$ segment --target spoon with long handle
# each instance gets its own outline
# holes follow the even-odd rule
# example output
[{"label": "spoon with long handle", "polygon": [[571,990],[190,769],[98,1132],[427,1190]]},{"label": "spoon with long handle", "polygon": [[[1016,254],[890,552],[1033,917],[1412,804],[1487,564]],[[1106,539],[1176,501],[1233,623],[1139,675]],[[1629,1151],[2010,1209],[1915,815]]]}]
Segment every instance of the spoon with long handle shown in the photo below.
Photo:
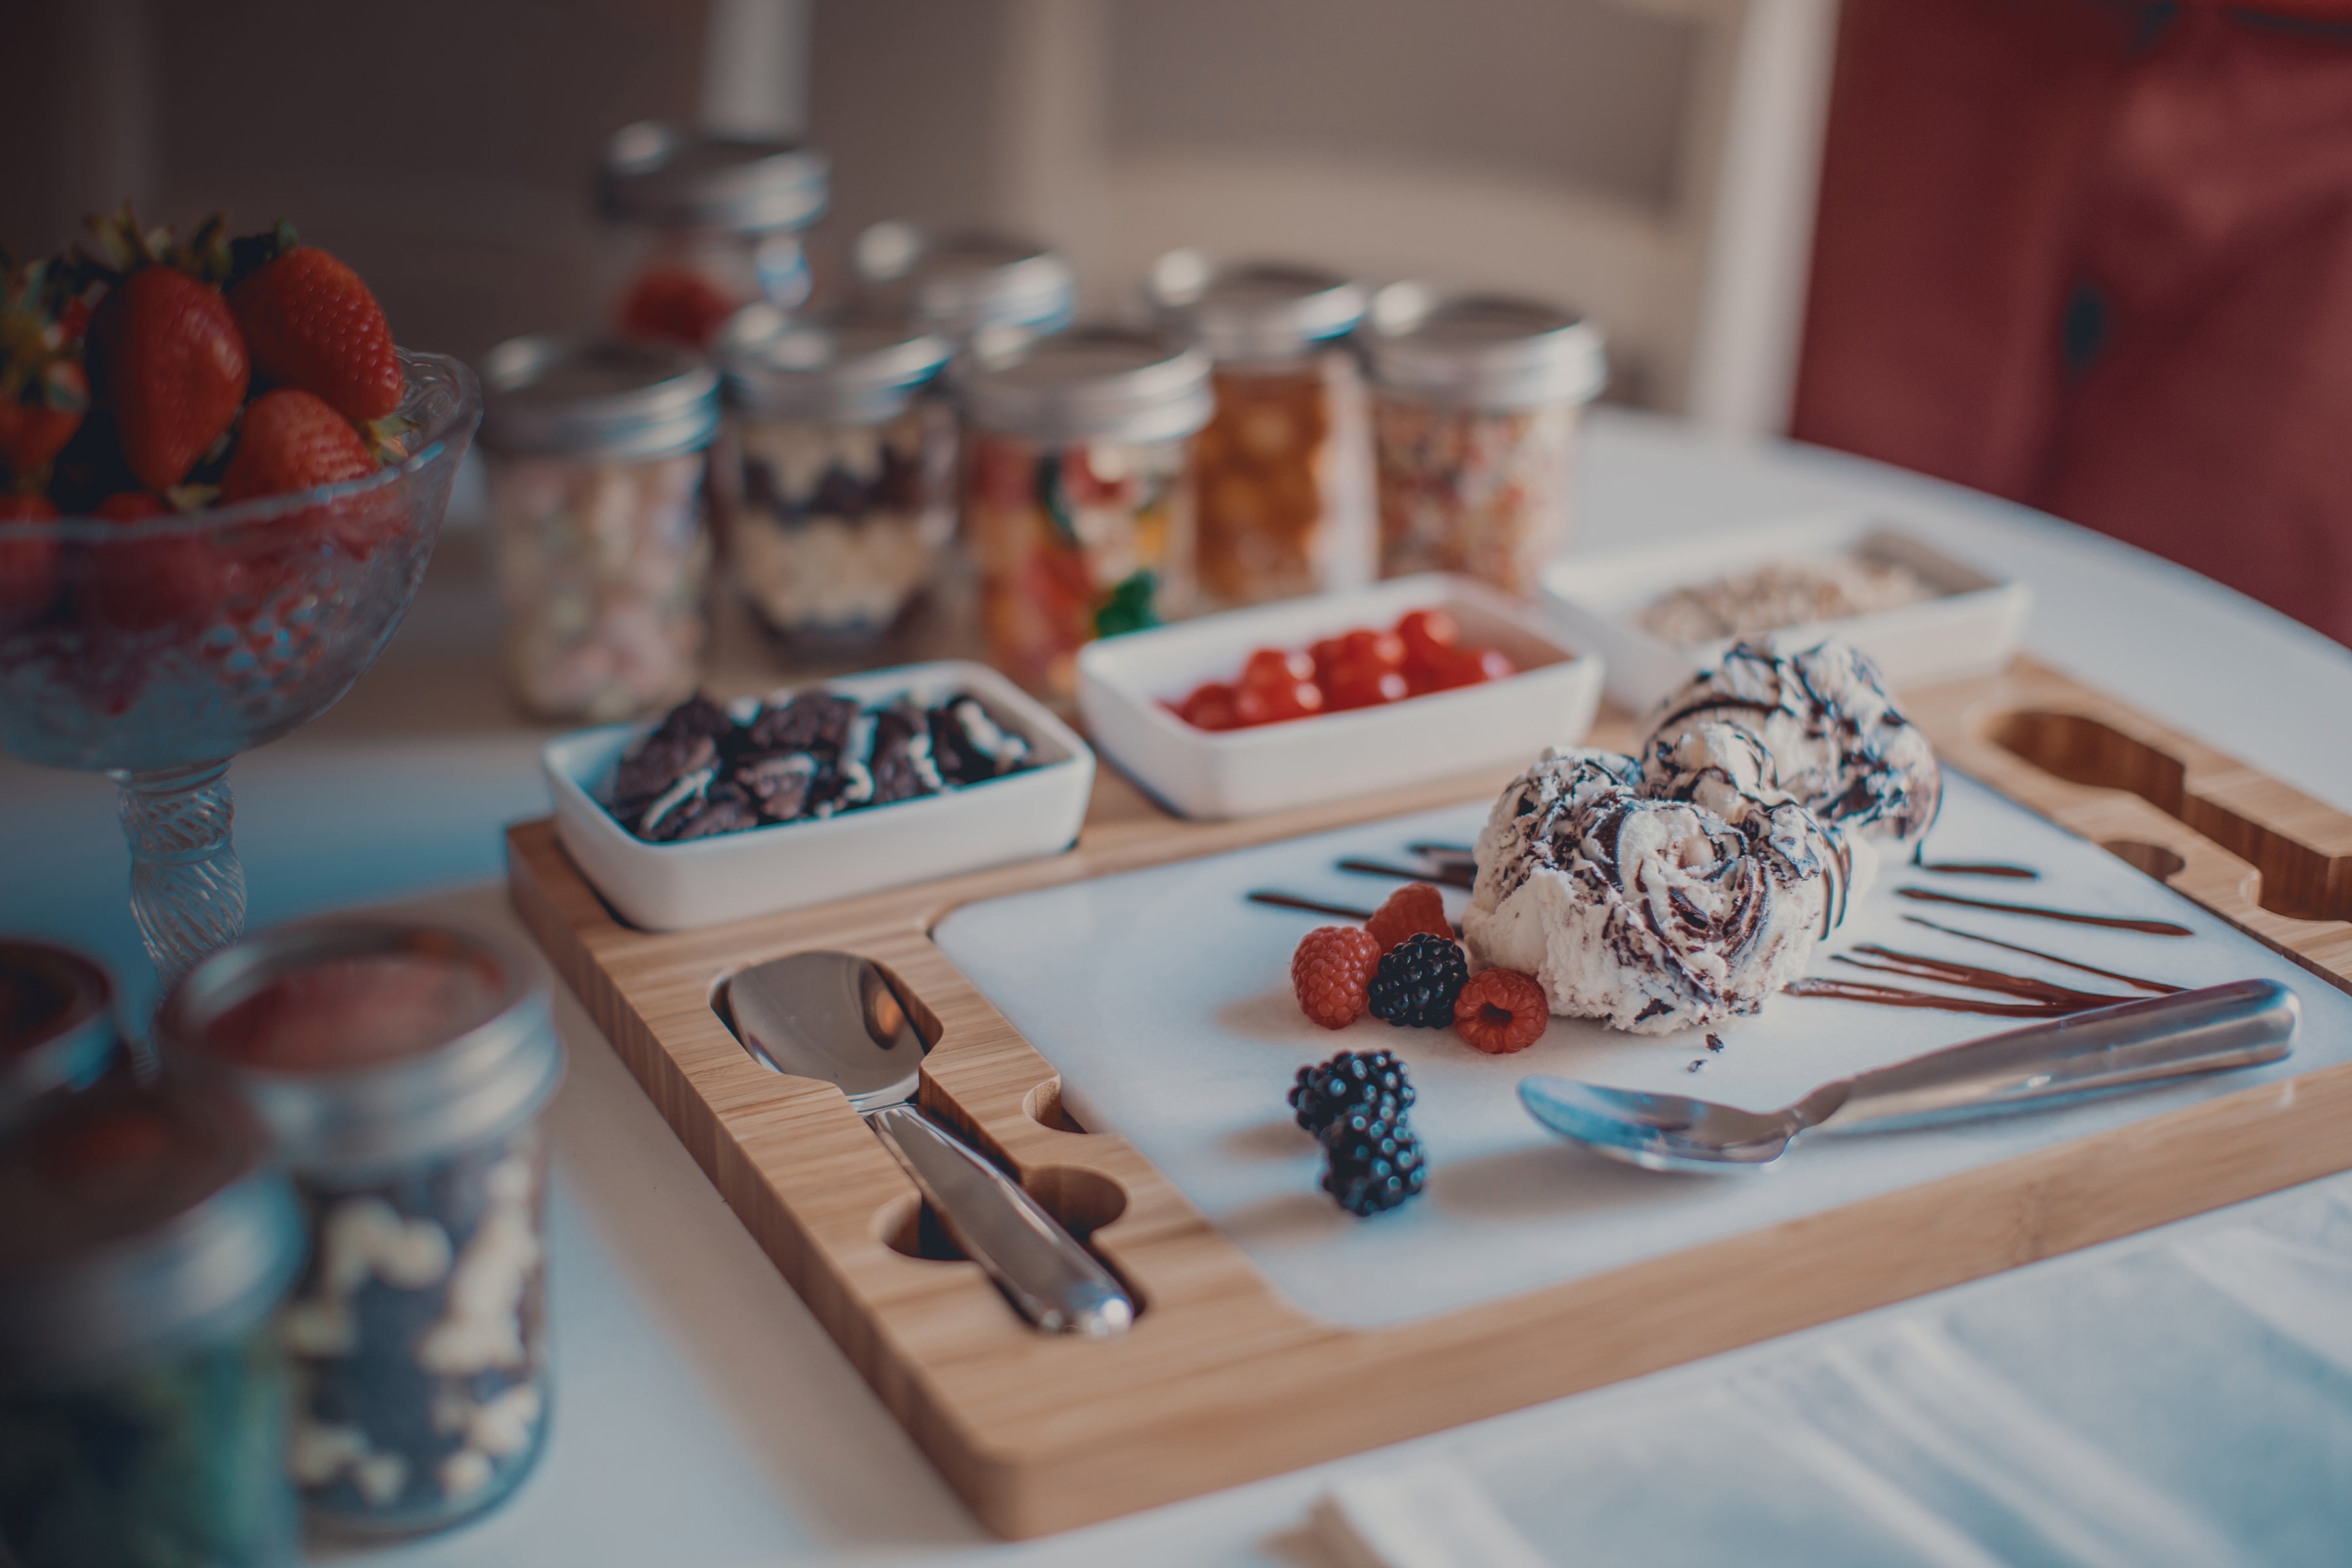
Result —
[{"label": "spoon with long handle", "polygon": [[921,1059],[932,1045],[887,977],[873,963],[852,954],[828,952],[793,954],[745,969],[728,981],[724,994],[731,1027],[749,1055],[775,1071],[835,1083],[897,1159],[964,1254],[981,1264],[1025,1318],[1044,1331],[1105,1337],[1123,1332],[1134,1320],[1133,1303],[1116,1278],[1006,1173],[915,1107]]},{"label": "spoon with long handle", "polygon": [[1606,1088],[1549,1076],[1530,1076],[1518,1085],[1522,1103],[1546,1129],[1599,1152],[1654,1170],[1696,1172],[1760,1168],[1780,1158],[1801,1135],[1818,1128],[1958,1118],[2073,1095],[2274,1061],[2288,1056],[2301,1014],[2294,993],[2273,980],[2246,980],[2093,1010],[1949,1047],[1913,1059],[1824,1084],[1786,1108],[1759,1112],[1682,1096]]}]

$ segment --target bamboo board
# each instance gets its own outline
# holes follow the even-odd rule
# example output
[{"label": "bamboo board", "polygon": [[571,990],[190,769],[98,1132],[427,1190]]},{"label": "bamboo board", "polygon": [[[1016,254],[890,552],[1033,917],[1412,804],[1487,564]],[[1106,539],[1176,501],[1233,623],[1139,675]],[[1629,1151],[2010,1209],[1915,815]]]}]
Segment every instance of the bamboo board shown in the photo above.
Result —
[{"label": "bamboo board", "polygon": [[[1078,1131],[1061,1111],[1054,1070],[930,942],[929,929],[954,907],[1002,894],[1109,874],[1494,795],[1509,774],[1482,774],[1246,822],[1200,825],[1170,818],[1106,767],[1077,848],[1058,858],[699,931],[653,934],[619,923],[573,868],[544,820],[509,831],[510,892],[522,917],[703,1169],[876,1390],[984,1522],[1004,1536],[1034,1536],[1241,1483],[1685,1362],[2214,1208],[2352,1166],[2352,1067],[2327,1068],[1800,1220],[1391,1330],[1344,1331],[1303,1315],[1278,1298],[1245,1258],[1122,1139]],[[2002,677],[1907,693],[1905,706],[1948,761],[2012,799],[2117,853],[2335,984],[2352,988],[2352,818],[2045,668],[2022,663]],[[855,951],[882,962],[943,1026],[924,1069],[922,1101],[1001,1160],[1121,1273],[1144,1310],[1126,1338],[1091,1342],[1034,1335],[969,1261],[932,1257],[911,1184],[833,1087],[771,1073],[746,1056],[709,1005],[726,975],[765,958],[816,948]],[[1606,711],[1591,744],[1630,744],[1632,721]]]}]

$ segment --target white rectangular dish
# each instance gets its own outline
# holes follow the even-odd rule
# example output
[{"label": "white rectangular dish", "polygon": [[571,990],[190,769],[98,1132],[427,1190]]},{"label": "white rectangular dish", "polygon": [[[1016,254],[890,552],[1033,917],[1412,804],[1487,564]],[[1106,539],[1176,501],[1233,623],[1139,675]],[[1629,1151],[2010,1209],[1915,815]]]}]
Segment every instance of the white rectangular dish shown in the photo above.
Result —
[{"label": "white rectangular dish", "polygon": [[[1242,817],[1354,796],[1475,770],[1530,761],[1548,746],[1581,741],[1596,714],[1602,683],[1601,660],[1567,648],[1532,613],[1475,579],[1426,574],[1361,589],[1239,611],[1089,644],[1079,656],[1079,705],[1096,743],[1144,789],[1182,816],[1201,820]],[[1443,607],[1457,620],[1465,644],[1497,647],[1519,668],[1514,677],[1385,704],[1235,731],[1207,731],[1184,722],[1166,707],[1204,681],[1234,679],[1253,649],[1297,647],[1357,626],[1389,627],[1409,610]]]},{"label": "white rectangular dish", "polygon": [[[639,840],[613,816],[603,798],[624,751],[654,723],[622,723],[570,734],[550,743],[541,753],[560,839],[588,879],[622,916],[640,927],[659,931],[690,930],[1062,852],[1074,844],[1087,806],[1095,771],[1094,754],[1070,728],[992,668],[967,661],[940,661],[872,671],[814,684],[875,705],[906,694],[929,706],[960,690],[975,696],[999,722],[1028,741],[1037,765],[1022,772],[936,795],[854,811],[821,820],[797,821],[670,844]],[[732,710],[741,719],[753,706],[746,701]]]},{"label": "white rectangular dish", "polygon": [[[1806,971],[1867,980],[1837,960],[1866,942],[2136,999],[2139,993],[2029,955],[1998,952],[1904,919],[1920,907],[1893,890],[1916,882],[1981,899],[2178,922],[2189,938],[2067,924],[1984,910],[1937,906],[1936,922],[2126,974],[2154,974],[2187,988],[2247,978],[2273,978],[2297,994],[2305,1014],[2292,1056],[2275,1064],[2041,1109],[1911,1130],[1820,1134],[1769,1172],[1689,1175],[1639,1171],[1552,1139],[1517,1104],[1517,1080],[1539,1072],[1652,1092],[1691,1093],[1758,1110],[1787,1104],[1819,1083],[2032,1021],[1782,994],[1735,1025],[1642,1037],[1566,1018],[1517,1055],[1482,1056],[1448,1030],[1392,1027],[1369,1016],[1330,1032],[1301,1015],[1287,971],[1298,938],[1331,917],[1246,902],[1255,889],[1369,910],[1398,883],[1339,868],[1343,858],[1409,865],[1414,842],[1471,843],[1488,810],[1478,802],[965,906],[934,927],[934,942],[1059,1073],[1061,1102],[1083,1129],[1124,1136],[1299,1309],[1329,1323],[1369,1329],[1497,1300],[1837,1208],[2352,1058],[2352,995],[2106,852],[1948,768],[1943,813],[1927,840],[1930,860],[2022,862],[2042,872],[2032,884],[1947,876],[1892,865]],[[1427,1193],[1400,1211],[1359,1222],[1317,1190],[1318,1150],[1285,1104],[1297,1068],[1346,1050],[1398,1052],[1419,1094],[1411,1114],[1432,1166]],[[1448,910],[1458,918],[1466,895],[1447,889]]]},{"label": "white rectangular dish", "polygon": [[1894,689],[1995,672],[2005,668],[2021,642],[2032,603],[2031,590],[2021,583],[2000,580],[1943,552],[1900,525],[1866,513],[1846,513],[1761,523],[1693,541],[1562,557],[1546,569],[1543,580],[1550,618],[1562,631],[1606,659],[1608,697],[1638,715],[1730,646],[1730,639],[1679,646],[1646,631],[1637,622],[1638,614],[1666,593],[1773,563],[1813,560],[1842,553],[1907,566],[1937,593],[1934,599],[1892,610],[1784,628],[1778,636],[1801,640],[1837,636],[1872,657]]}]

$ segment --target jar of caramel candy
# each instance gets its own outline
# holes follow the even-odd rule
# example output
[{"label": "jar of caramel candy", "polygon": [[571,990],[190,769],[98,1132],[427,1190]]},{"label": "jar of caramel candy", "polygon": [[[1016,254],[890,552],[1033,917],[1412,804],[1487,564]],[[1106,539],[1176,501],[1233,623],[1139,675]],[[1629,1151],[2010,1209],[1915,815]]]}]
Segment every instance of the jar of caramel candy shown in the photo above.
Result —
[{"label": "jar of caramel candy", "polygon": [[1381,572],[1384,577],[1442,570],[1474,574],[1517,596],[1533,595],[1542,566],[1565,548],[1570,531],[1575,451],[1582,407],[1602,389],[1605,368],[1601,331],[1577,313],[1550,304],[1491,295],[1444,296],[1416,282],[1383,288],[1374,299],[1364,340],[1372,377]]},{"label": "jar of caramel candy", "polygon": [[1160,257],[1149,276],[1146,295],[1159,322],[1213,358],[1215,414],[1194,443],[1199,584],[1204,599],[1220,606],[1238,605],[1361,584],[1372,569],[1371,466],[1369,414],[1357,360],[1344,341],[1364,316],[1367,293],[1359,284],[1335,272],[1276,263],[1217,264],[1196,250],[1178,250]]}]

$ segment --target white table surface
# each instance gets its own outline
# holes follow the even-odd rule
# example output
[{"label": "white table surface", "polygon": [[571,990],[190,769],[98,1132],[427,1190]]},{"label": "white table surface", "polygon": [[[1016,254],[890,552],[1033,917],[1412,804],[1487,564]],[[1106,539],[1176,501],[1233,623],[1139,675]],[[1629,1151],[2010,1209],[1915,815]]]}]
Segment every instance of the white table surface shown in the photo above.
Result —
[{"label": "white table surface", "polygon": [[[551,1297],[560,1364],[554,1434],[541,1471],[508,1507],[470,1529],[369,1556],[387,1565],[673,1563],[714,1568],[817,1562],[1301,1563],[1318,1560],[1299,1527],[1333,1474],[1363,1475],[1445,1454],[1484,1477],[1507,1512],[1558,1562],[2352,1562],[2352,1177],[2339,1178],[1863,1317],[1441,1436],[1035,1543],[992,1545],[740,1227],[576,1005],[562,997],[572,1072],[551,1113],[558,1153]],[[1824,507],[1874,507],[2036,588],[2032,652],[2322,798],[2352,810],[2352,653],[2228,591],[2116,543],[1990,499],[1842,456],[1780,445],[1717,445],[1656,419],[1604,411],[1591,423],[1579,544],[1666,539]],[[533,731],[515,725],[496,697],[488,590],[465,571],[439,568],[390,651],[341,708],[307,731],[240,761],[232,773],[255,925],[327,908],[408,897],[497,918],[503,823],[545,811]],[[0,926],[87,945],[149,988],[123,897],[127,860],[102,781],[0,764]]]}]

